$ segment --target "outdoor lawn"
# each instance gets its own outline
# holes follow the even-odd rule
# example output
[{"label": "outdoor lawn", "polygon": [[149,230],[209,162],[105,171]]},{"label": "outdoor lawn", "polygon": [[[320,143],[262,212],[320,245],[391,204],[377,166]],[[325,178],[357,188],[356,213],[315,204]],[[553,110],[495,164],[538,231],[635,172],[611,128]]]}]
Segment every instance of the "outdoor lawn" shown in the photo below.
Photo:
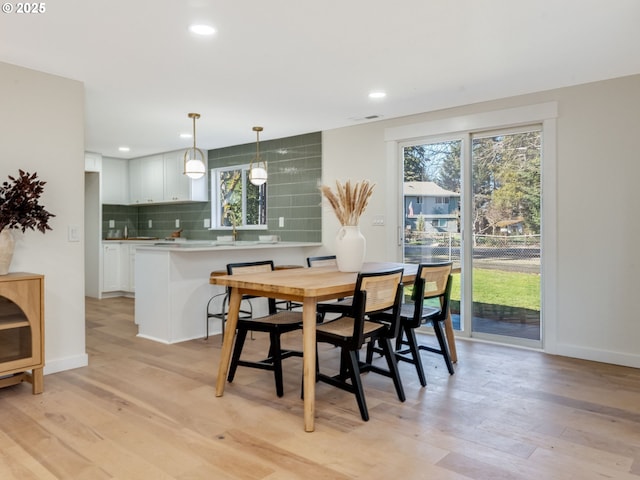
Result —
[{"label": "outdoor lawn", "polygon": [[[532,310],[540,310],[540,275],[527,273],[475,268],[473,272],[473,283],[474,287],[473,296],[474,302],[525,308]],[[453,280],[451,300],[460,301],[460,274],[455,274]]]}]

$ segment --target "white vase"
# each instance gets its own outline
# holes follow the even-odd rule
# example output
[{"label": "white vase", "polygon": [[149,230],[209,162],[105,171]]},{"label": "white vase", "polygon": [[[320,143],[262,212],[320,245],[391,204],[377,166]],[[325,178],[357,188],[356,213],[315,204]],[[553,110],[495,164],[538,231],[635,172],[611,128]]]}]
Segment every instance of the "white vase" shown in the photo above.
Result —
[{"label": "white vase", "polygon": [[0,233],[0,275],[5,275],[9,272],[9,268],[12,260],[14,249],[15,244],[15,240],[10,230],[5,228]]},{"label": "white vase", "polygon": [[337,266],[339,271],[348,272],[357,272],[361,270],[364,260],[366,248],[366,238],[361,234],[359,226],[342,226],[338,232],[336,239],[335,249]]}]

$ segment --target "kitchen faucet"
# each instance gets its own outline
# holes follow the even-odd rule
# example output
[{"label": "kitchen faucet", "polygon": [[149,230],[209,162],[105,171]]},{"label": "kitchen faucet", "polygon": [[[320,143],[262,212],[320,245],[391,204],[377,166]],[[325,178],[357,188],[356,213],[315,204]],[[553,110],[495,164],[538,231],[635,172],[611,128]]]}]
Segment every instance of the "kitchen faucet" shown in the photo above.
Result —
[{"label": "kitchen faucet", "polygon": [[226,205],[225,208],[225,215],[230,222],[231,222],[232,228],[232,238],[234,242],[237,240],[238,233],[237,230],[237,222],[235,213],[234,211],[230,209],[228,205]]}]

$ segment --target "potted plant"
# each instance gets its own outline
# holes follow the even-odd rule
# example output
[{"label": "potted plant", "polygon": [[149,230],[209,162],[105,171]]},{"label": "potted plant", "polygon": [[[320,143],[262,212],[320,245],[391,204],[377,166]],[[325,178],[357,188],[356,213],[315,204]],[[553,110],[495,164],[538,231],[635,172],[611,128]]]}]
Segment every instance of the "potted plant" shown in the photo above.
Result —
[{"label": "potted plant", "polygon": [[359,271],[364,261],[366,246],[366,240],[360,231],[359,224],[360,217],[364,212],[375,186],[368,181],[365,180],[352,186],[349,180],[344,185],[336,180],[336,192],[324,184],[320,188],[322,193],[327,199],[341,225],[336,238],[336,261],[339,270],[347,272]]},{"label": "potted plant", "polygon": [[15,240],[9,230],[20,229],[24,232],[28,229],[40,231],[44,233],[52,228],[48,224],[49,219],[55,215],[47,211],[39,202],[39,198],[43,192],[46,182],[39,180],[36,171],[32,174],[19,169],[19,175],[15,177],[8,175],[9,181],[4,181],[0,187],[0,276],[8,273],[10,263],[12,258]]}]

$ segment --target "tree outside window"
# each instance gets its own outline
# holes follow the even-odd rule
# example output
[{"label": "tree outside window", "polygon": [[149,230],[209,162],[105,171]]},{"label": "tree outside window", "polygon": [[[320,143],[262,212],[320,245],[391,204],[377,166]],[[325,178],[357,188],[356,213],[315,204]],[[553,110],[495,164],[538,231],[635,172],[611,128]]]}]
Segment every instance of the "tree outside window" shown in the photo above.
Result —
[{"label": "tree outside window", "polygon": [[212,188],[212,215],[213,223],[212,228],[216,229],[237,228],[266,228],[266,184],[259,186],[254,185],[249,182],[248,175],[249,164],[236,166],[214,169],[211,176]]}]

